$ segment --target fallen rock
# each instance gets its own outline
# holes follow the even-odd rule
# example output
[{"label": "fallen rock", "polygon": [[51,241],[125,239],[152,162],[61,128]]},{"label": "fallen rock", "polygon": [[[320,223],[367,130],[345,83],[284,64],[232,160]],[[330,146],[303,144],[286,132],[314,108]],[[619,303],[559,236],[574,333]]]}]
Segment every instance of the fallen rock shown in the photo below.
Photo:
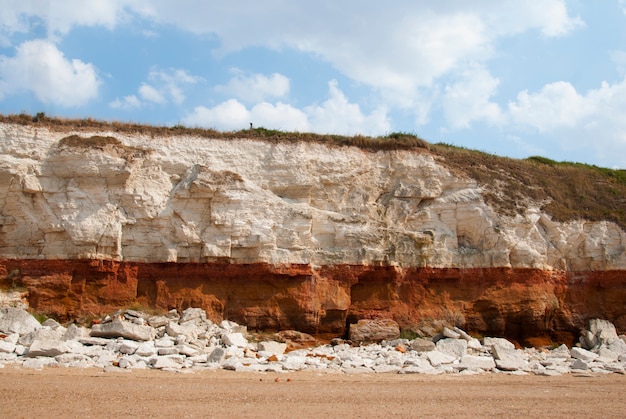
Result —
[{"label": "fallen rock", "polygon": [[224,333],[222,336],[222,340],[226,345],[231,346],[235,346],[241,348],[245,348],[248,344],[247,340],[242,333]]},{"label": "fallen rock", "polygon": [[483,340],[483,346],[487,347],[491,347],[496,344],[502,348],[513,349],[515,349],[515,345],[511,342],[503,338],[491,337],[485,337]]},{"label": "fallen rock", "polygon": [[155,335],[155,330],[150,326],[144,326],[125,321],[118,317],[116,317],[111,322],[98,324],[93,325],[90,335],[94,337],[114,338],[121,337],[128,339],[139,341],[147,341],[152,339]]},{"label": "fallen rock", "polygon": [[356,342],[379,342],[385,340],[397,339],[400,335],[400,328],[397,322],[391,319],[361,319],[355,324],[350,324],[349,329],[349,339]]},{"label": "fallen rock", "polygon": [[588,329],[583,331],[579,340],[582,347],[589,350],[593,350],[601,345],[608,345],[619,339],[614,325],[609,321],[601,319],[591,319],[588,325]]},{"label": "fallen rock", "polygon": [[270,355],[274,355],[276,356],[281,355],[285,353],[287,347],[286,343],[271,341],[265,341],[258,344],[258,352],[264,352]]},{"label": "fallen rock", "polygon": [[38,339],[33,341],[28,351],[27,357],[53,357],[69,352],[70,348],[66,342],[67,341],[59,340]]},{"label": "fallen rock", "polygon": [[588,350],[581,348],[577,347],[573,347],[570,352],[571,356],[571,357],[585,361],[592,361],[597,358],[598,358],[599,355]]},{"label": "fallen rock", "polygon": [[5,333],[17,333],[20,335],[26,335],[42,327],[40,323],[29,313],[25,310],[21,308],[11,307],[8,307],[0,309],[0,332]]},{"label": "fallen rock", "polygon": [[431,351],[435,349],[435,344],[432,340],[424,338],[417,338],[410,342],[410,348],[415,351],[420,352],[427,352]]},{"label": "fallen rock", "polygon": [[436,344],[436,350],[445,353],[455,358],[462,358],[466,354],[467,350],[467,341],[463,339],[446,338],[439,340]]}]

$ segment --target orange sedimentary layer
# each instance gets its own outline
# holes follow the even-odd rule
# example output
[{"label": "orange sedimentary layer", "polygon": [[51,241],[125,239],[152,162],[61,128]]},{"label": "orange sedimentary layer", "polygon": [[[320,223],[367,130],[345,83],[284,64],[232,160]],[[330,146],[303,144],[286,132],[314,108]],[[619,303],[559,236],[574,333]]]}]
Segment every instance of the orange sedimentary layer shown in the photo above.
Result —
[{"label": "orange sedimentary layer", "polygon": [[405,328],[411,328],[438,320],[445,320],[478,334],[507,337],[522,344],[537,345],[552,342],[573,343],[588,319],[598,317],[612,321],[621,333],[626,332],[626,271],[590,271],[580,272],[528,269],[492,268],[401,268],[389,266],[339,265],[331,266],[206,263],[144,263],[101,260],[52,260],[0,259],[0,281],[3,287],[27,288],[31,308],[65,319],[84,318],[131,306],[161,309],[202,307],[213,321],[230,319],[254,329],[275,330],[293,329],[318,334],[343,334],[347,324],[362,318],[392,318]]}]

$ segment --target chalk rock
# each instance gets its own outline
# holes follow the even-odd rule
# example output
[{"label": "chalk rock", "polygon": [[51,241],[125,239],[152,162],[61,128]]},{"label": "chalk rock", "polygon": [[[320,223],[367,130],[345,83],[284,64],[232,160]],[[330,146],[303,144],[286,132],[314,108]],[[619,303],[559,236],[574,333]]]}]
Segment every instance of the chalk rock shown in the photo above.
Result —
[{"label": "chalk rock", "polygon": [[242,333],[224,333],[222,336],[222,340],[225,345],[231,346],[235,346],[241,348],[245,348],[248,344],[248,342]]},{"label": "chalk rock", "polygon": [[496,364],[493,358],[489,356],[484,356],[464,355],[461,359],[459,363],[454,366],[454,368],[460,371],[465,370],[477,370],[490,371],[496,368]]},{"label": "chalk rock", "polygon": [[444,327],[442,333],[444,337],[448,338],[457,339],[461,338],[461,334],[447,327]]},{"label": "chalk rock", "polygon": [[183,367],[184,360],[182,356],[178,355],[170,355],[168,356],[160,356],[154,357],[151,361],[151,366],[156,369],[179,369]]},{"label": "chalk rock", "polygon": [[521,352],[511,348],[507,345],[503,346],[497,343],[491,345],[493,355],[497,368],[504,371],[518,371],[516,370],[524,371],[529,370],[529,365],[527,361],[523,356]]},{"label": "chalk rock", "polygon": [[417,338],[413,340],[412,340],[410,344],[410,348],[415,351],[420,352],[426,352],[431,351],[435,349],[435,343],[431,341],[433,340],[422,338]]},{"label": "chalk rock", "polygon": [[153,355],[157,353],[157,349],[156,349],[154,341],[147,341],[139,344],[134,353],[135,355],[144,357],[148,357]]},{"label": "chalk rock", "polygon": [[570,365],[570,368],[574,370],[588,370],[590,361],[582,360],[584,359],[577,358],[572,361]]},{"label": "chalk rock", "polygon": [[577,347],[573,347],[570,351],[571,357],[585,361],[592,361],[596,359],[599,355],[597,354],[582,348]]},{"label": "chalk rock", "polygon": [[28,351],[28,357],[54,357],[61,354],[68,352],[70,348],[64,340],[58,340],[38,339],[33,341]]},{"label": "chalk rock", "polygon": [[210,353],[207,358],[207,363],[221,363],[225,360],[226,352],[223,348],[219,347],[215,347]]},{"label": "chalk rock", "polygon": [[286,343],[277,342],[273,341],[266,341],[258,343],[258,351],[266,353],[270,355],[280,355],[284,354],[287,347]]},{"label": "chalk rock", "polygon": [[349,329],[349,339],[356,342],[376,342],[384,340],[389,340],[398,338],[400,334],[400,329],[398,323],[391,319],[361,319],[355,324],[350,324]]},{"label": "chalk rock", "polygon": [[437,351],[445,353],[455,358],[462,358],[466,354],[467,348],[467,341],[462,339],[447,338],[437,341],[436,346]]},{"label": "chalk rock", "polygon": [[589,321],[588,330],[583,331],[580,342],[583,348],[591,350],[603,344],[608,345],[619,339],[614,325],[609,321],[601,319],[592,319]]},{"label": "chalk rock", "polygon": [[25,335],[41,328],[41,324],[29,313],[25,310],[21,308],[11,307],[8,307],[0,309],[0,332],[5,333],[17,333],[21,335]]},{"label": "chalk rock", "polygon": [[485,337],[483,340],[483,346],[487,347],[491,347],[496,344],[502,348],[513,349],[515,349],[515,345],[511,342],[503,338],[491,337]]},{"label": "chalk rock", "polygon": [[114,338],[121,337],[128,339],[139,341],[147,341],[152,339],[156,333],[153,327],[138,325],[131,322],[124,321],[120,318],[116,316],[111,322],[98,324],[93,325],[90,335],[94,337]]},{"label": "chalk rock", "polygon": [[135,341],[125,341],[123,342],[122,342],[118,350],[119,352],[123,354],[127,354],[131,355],[135,353],[139,347],[139,343]]},{"label": "chalk rock", "polygon": [[0,340],[0,352],[5,353],[12,353],[14,352],[16,348],[16,344],[8,341],[2,340]]},{"label": "chalk rock", "polygon": [[427,358],[433,367],[437,367],[443,364],[450,364],[456,360],[456,357],[440,351],[436,350],[437,351],[431,351],[426,353]]},{"label": "chalk rock", "polygon": [[194,320],[198,320],[205,321],[207,319],[205,310],[198,308],[193,308],[191,307],[184,310],[181,315],[179,320],[179,324],[180,324]]},{"label": "chalk rock", "polygon": [[63,340],[77,340],[83,337],[89,336],[89,329],[75,324],[70,324],[67,328],[63,336]]}]

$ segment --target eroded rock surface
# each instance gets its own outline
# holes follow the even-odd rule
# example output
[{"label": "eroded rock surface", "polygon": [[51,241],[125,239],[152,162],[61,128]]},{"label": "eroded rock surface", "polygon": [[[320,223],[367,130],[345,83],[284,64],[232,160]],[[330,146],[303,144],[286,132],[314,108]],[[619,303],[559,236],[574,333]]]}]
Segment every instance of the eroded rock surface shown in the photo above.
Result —
[{"label": "eroded rock surface", "polygon": [[403,327],[416,325],[427,319],[443,319],[472,331],[509,337],[518,341],[573,340],[587,318],[607,318],[622,332],[626,327],[626,276],[626,233],[612,222],[556,222],[538,209],[539,203],[527,202],[527,213],[509,218],[487,205],[476,182],[451,172],[425,150],[375,152],[306,142],[274,143],[246,139],[214,140],[191,137],[154,137],[109,132],[63,133],[32,126],[0,124],[0,276],[3,287],[25,287],[31,307],[69,319],[137,304],[163,308],[202,307],[213,322],[230,318],[252,327],[274,329],[290,328],[316,333],[343,331],[353,320],[392,318]]}]

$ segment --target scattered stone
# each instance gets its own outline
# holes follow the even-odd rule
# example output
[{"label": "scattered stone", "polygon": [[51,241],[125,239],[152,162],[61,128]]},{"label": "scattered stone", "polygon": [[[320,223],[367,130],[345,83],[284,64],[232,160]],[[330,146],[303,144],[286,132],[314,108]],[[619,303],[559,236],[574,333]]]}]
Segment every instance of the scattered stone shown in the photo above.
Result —
[{"label": "scattered stone", "polygon": [[400,329],[398,323],[391,319],[361,319],[355,324],[350,324],[349,329],[349,339],[356,342],[379,342],[385,340],[397,339],[400,335]]},{"label": "scattered stone", "polygon": [[285,353],[287,347],[286,343],[271,341],[265,341],[258,344],[258,351],[261,352],[267,353],[267,354],[276,356],[281,355]]},{"label": "scattered stone", "polygon": [[423,338],[417,338],[410,342],[410,348],[415,351],[420,352],[427,352],[431,351],[435,349],[435,343],[431,340]]},{"label": "scattered stone", "polygon": [[248,342],[242,333],[226,333],[222,335],[222,340],[226,345],[231,346],[235,346],[241,348],[245,348],[248,344]]},{"label": "scattered stone", "polygon": [[[256,343],[248,343],[242,331],[246,329],[233,322],[225,321],[218,325],[206,319],[206,313],[200,309],[186,309],[180,317],[175,310],[160,318],[148,317],[148,325],[163,324],[157,328],[140,324],[147,316],[134,311],[119,312],[90,330],[74,325],[65,327],[52,319],[40,326],[28,328],[12,327],[24,332],[0,332],[0,368],[9,363],[21,364],[24,368],[69,367],[97,367],[107,371],[129,371],[140,367],[180,372],[218,368],[239,371],[279,373],[306,369],[360,374],[364,373],[477,374],[493,371],[517,375],[532,373],[538,375],[553,376],[575,372],[580,375],[626,373],[626,343],[612,332],[613,328],[601,321],[590,322],[589,341],[595,344],[591,350],[563,345],[551,350],[530,348],[518,349],[509,341],[499,338],[483,338],[484,346],[459,328],[449,328],[433,341],[422,337],[410,341],[396,336],[366,345],[352,346],[352,342],[337,338],[329,345],[313,346],[317,343],[312,336],[296,331],[277,332],[275,339]],[[29,314],[23,311],[15,314],[28,319]],[[149,335],[139,336],[138,330]],[[368,334],[373,331],[371,322]]]},{"label": "scattered stone", "polygon": [[27,357],[54,357],[61,354],[68,352],[70,348],[65,341],[59,340],[37,339],[30,346]]},{"label": "scattered stone", "polygon": [[445,353],[455,358],[462,358],[466,354],[467,348],[467,341],[462,339],[446,338],[439,340],[436,344],[436,350]]},{"label": "scattered stone", "polygon": [[487,347],[491,347],[496,344],[502,348],[515,349],[515,345],[511,342],[503,338],[491,337],[485,337],[483,340],[483,346]]},{"label": "scattered stone", "polygon": [[585,361],[592,361],[597,358],[598,358],[599,355],[597,354],[582,348],[577,347],[573,347],[570,352],[571,356],[571,357]]},{"label": "scattered stone", "polygon": [[444,327],[442,333],[444,337],[453,339],[457,339],[461,338],[461,335],[455,331],[452,330],[447,327]]},{"label": "scattered stone", "polygon": [[130,322],[124,321],[120,318],[116,316],[111,322],[98,324],[93,325],[90,335],[94,337],[114,338],[121,337],[128,339],[139,341],[147,341],[152,339],[155,334],[154,327],[138,325]]},{"label": "scattered stone", "polygon": [[443,364],[450,364],[456,360],[456,357],[442,352],[436,351],[431,351],[426,354],[427,358],[433,367],[437,367]]},{"label": "scattered stone", "polygon": [[8,307],[0,309],[0,332],[5,333],[17,333],[20,335],[25,335],[41,328],[41,324],[29,313],[25,309],[14,307]]}]

